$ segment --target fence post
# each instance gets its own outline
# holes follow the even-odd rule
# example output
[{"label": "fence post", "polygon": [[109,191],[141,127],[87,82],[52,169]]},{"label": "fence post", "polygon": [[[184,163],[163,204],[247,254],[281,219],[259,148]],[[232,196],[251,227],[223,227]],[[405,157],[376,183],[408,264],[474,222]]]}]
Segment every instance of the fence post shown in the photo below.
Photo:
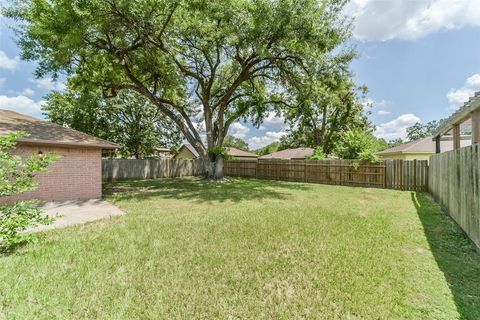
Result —
[{"label": "fence post", "polygon": [[384,181],[384,187],[386,190],[387,186],[387,164],[385,160],[383,161],[383,165]]},{"label": "fence post", "polygon": [[415,158],[413,161],[413,185],[414,183],[413,188],[416,192],[417,190],[417,161]]}]

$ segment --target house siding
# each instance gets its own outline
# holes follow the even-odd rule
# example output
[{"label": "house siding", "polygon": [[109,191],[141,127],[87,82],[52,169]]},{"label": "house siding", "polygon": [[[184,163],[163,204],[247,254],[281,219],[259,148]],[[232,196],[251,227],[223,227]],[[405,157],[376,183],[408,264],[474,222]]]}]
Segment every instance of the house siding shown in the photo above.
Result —
[{"label": "house siding", "polygon": [[55,153],[61,156],[44,172],[38,173],[35,178],[38,182],[38,187],[36,190],[9,197],[1,198],[0,202],[6,203],[18,200],[25,200],[36,199],[46,201],[57,201],[83,199],[91,199],[100,198],[102,194],[101,165],[101,149],[97,148],[83,148],[61,147],[39,146],[19,144],[13,153],[25,158],[34,153],[42,152],[44,154],[51,153]]},{"label": "house siding", "polygon": [[189,148],[183,147],[179,150],[179,153],[173,158],[178,159],[194,159],[198,158],[188,149]]},{"label": "house siding", "polygon": [[430,156],[434,154],[432,153],[411,153],[407,154],[403,154],[383,155],[378,155],[380,159],[384,160],[391,159],[411,160],[429,160]]}]

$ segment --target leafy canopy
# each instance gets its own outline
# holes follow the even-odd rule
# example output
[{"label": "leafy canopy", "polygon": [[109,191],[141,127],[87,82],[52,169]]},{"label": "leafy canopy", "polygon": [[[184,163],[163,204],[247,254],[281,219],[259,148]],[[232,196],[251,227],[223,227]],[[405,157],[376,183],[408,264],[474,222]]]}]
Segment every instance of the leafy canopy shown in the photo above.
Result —
[{"label": "leafy canopy", "polygon": [[224,140],[223,146],[226,147],[231,147],[246,151],[249,151],[249,147],[247,142],[240,138],[232,136],[226,136]]},{"label": "leafy canopy", "polygon": [[442,120],[434,120],[429,122],[425,124],[421,124],[420,122],[416,122],[415,124],[411,126],[406,129],[407,133],[407,140],[412,141],[424,138],[433,135],[433,134],[441,125],[445,119],[440,119]]},{"label": "leafy canopy", "polygon": [[47,102],[42,108],[49,120],[55,123],[69,127],[119,144],[121,148],[116,152],[123,157],[129,157],[133,156],[137,158],[155,155],[156,150],[160,148],[174,148],[181,143],[181,134],[170,120],[161,114],[157,108],[145,97],[136,93],[124,92],[119,93],[115,98],[105,99],[100,90],[69,82],[66,92],[53,92],[46,97]]},{"label": "leafy canopy", "polygon": [[[102,87],[105,96],[114,96],[123,90],[134,91],[148,98],[160,112],[174,122],[189,142],[204,156],[216,146],[221,146],[231,124],[242,118],[250,118],[260,124],[267,110],[291,108],[300,105],[317,86],[316,82],[345,76],[349,62],[354,56],[353,50],[343,46],[350,36],[350,22],[341,15],[346,0],[283,0],[279,1],[261,0],[192,0],[103,0],[81,1],[53,0],[24,0],[15,2],[5,13],[20,21],[19,40],[23,58],[38,61],[37,76],[65,72]],[[204,142],[201,138],[202,129],[207,137]]]}]

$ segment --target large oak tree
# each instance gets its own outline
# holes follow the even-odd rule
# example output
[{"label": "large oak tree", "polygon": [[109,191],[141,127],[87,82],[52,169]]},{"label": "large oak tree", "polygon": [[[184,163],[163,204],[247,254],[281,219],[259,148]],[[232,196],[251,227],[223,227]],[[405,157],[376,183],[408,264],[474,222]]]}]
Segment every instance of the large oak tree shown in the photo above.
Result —
[{"label": "large oak tree", "polygon": [[38,61],[37,76],[64,73],[77,76],[102,88],[105,96],[114,96],[122,90],[134,91],[148,98],[164,116],[173,121],[186,138],[206,161],[207,177],[223,178],[223,159],[220,150],[230,125],[241,118],[251,118],[258,124],[268,110],[289,108],[299,104],[304,97],[302,88],[310,88],[314,79],[334,77],[346,69],[354,54],[343,45],[350,35],[350,23],[341,14],[346,0],[144,0],[23,0],[14,2],[6,11],[7,16],[17,19],[20,24],[18,31],[23,58]]}]

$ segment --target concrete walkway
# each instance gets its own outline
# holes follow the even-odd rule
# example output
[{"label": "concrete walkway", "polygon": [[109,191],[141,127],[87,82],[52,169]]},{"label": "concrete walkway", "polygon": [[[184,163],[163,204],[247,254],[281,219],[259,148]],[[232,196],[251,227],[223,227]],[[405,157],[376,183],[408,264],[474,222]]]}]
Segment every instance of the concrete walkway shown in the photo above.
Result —
[{"label": "concrete walkway", "polygon": [[124,215],[125,213],[117,207],[106,201],[99,199],[94,199],[90,200],[80,200],[56,202],[49,202],[41,206],[41,208],[45,214],[56,219],[53,224],[47,225],[41,225],[26,231],[28,232],[37,232],[70,226],[72,225],[81,224],[97,220],[111,217]]}]

